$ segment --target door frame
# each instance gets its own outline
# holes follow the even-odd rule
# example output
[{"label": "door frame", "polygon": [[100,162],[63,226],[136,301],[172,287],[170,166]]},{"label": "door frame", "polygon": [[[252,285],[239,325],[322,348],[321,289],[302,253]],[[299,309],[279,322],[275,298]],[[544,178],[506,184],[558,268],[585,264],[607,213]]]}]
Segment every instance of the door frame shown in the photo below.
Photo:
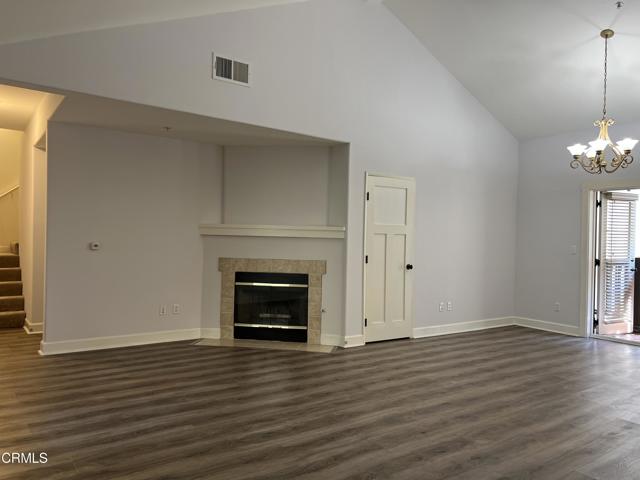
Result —
[{"label": "door frame", "polygon": [[640,189],[640,178],[635,179],[615,180],[606,180],[595,182],[586,182],[581,185],[581,212],[580,273],[580,285],[579,334],[584,337],[604,338],[608,337],[592,333],[594,297],[593,286],[595,271],[595,240],[594,236],[595,228],[595,205],[596,193],[599,191],[632,189]]},{"label": "door frame", "polygon": [[[413,182],[414,186],[414,192],[417,198],[416,181],[415,177],[402,176],[372,171],[365,171],[365,188],[363,197],[364,205],[363,228],[363,247],[361,260],[362,268],[362,312],[361,327],[363,343],[366,344],[365,316],[366,314],[366,292],[367,288],[365,260],[367,249],[367,236],[368,230],[367,225],[368,205],[367,194],[369,191],[371,177],[380,177],[398,180],[403,180]],[[414,320],[414,309],[415,299],[410,306],[410,312],[411,338],[415,338],[413,332],[415,327]],[[413,216],[414,227],[412,233],[414,236],[414,250],[415,248],[415,215]]]}]

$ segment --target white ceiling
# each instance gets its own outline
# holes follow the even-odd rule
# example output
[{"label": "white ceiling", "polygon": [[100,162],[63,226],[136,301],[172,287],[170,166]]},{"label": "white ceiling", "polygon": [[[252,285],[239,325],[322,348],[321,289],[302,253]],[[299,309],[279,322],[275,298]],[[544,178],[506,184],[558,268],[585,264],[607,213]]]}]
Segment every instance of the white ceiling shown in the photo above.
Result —
[{"label": "white ceiling", "polygon": [[4,129],[19,130],[24,130],[36,108],[42,100],[45,95],[41,92],[0,84],[0,128]]},{"label": "white ceiling", "polygon": [[618,11],[613,0],[385,0],[385,5],[403,21],[443,65],[518,138],[524,139],[589,128],[601,114],[603,43],[598,32],[611,26],[617,34],[610,42],[609,69],[609,114],[620,123],[640,121],[640,0],[626,0],[622,10]]},{"label": "white ceiling", "polygon": [[[263,127],[160,108],[77,93],[67,93],[63,102],[51,119],[55,122],[79,124],[122,131],[168,137],[227,146],[240,145],[264,146],[271,145],[284,145],[325,146],[334,145],[338,142]],[[170,131],[165,131],[165,127],[170,127]]]},{"label": "white ceiling", "polygon": [[224,12],[256,8],[287,3],[293,3],[305,0],[0,0],[0,44],[91,30],[193,17]]}]

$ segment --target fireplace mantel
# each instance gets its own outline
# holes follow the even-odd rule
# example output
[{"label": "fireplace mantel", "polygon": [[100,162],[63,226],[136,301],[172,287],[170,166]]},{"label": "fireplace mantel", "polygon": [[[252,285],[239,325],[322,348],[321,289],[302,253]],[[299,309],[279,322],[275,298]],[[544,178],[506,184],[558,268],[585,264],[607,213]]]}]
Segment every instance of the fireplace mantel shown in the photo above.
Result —
[{"label": "fireplace mantel", "polygon": [[345,227],[337,226],[299,226],[277,225],[251,225],[229,224],[201,224],[199,228],[201,236],[239,236],[262,237],[314,238],[335,239],[345,239]]}]

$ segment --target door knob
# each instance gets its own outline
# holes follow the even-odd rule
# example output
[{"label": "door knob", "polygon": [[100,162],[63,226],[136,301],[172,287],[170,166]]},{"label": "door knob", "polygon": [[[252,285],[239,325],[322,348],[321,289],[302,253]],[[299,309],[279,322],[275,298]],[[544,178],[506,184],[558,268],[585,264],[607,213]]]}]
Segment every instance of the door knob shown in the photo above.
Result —
[{"label": "door knob", "polygon": [[407,270],[412,270],[414,268],[412,264],[407,264],[406,267]]}]

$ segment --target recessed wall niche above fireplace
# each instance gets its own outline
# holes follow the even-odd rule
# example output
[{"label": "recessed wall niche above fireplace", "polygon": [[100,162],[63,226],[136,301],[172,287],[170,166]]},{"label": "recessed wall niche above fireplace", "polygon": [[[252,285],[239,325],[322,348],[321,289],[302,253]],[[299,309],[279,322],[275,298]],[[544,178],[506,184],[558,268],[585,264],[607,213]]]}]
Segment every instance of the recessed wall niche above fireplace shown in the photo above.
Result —
[{"label": "recessed wall niche above fireplace", "polygon": [[232,258],[219,258],[219,269],[222,275],[221,296],[221,335],[222,339],[243,338],[254,338],[272,340],[306,342],[312,344],[320,344],[322,299],[322,276],[326,274],[326,261],[321,260],[246,259]]}]

